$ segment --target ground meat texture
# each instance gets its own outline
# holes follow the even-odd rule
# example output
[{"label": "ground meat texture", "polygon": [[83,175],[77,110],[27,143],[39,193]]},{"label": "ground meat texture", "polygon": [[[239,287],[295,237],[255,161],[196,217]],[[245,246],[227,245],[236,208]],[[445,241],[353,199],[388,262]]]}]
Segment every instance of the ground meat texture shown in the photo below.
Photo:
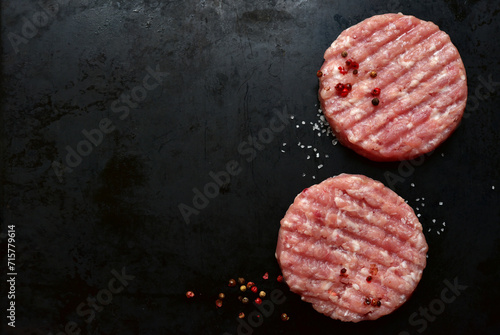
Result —
[{"label": "ground meat texture", "polygon": [[[341,143],[367,158],[377,161],[392,161],[410,159],[433,150],[452,134],[461,119],[466,105],[467,93],[466,72],[458,51],[451,41],[449,36],[433,23],[420,20],[414,17],[400,14],[385,14],[372,17],[343,31],[326,51],[324,57],[325,61],[318,75],[320,83],[319,98],[322,109],[333,131]],[[339,83],[352,83],[352,89],[346,97],[342,97],[334,88]],[[358,74],[353,74],[354,70],[345,64],[348,58],[359,64]],[[374,88],[381,88],[378,105],[372,103]],[[343,75],[338,66],[343,66],[348,73]],[[347,52],[347,57],[342,57],[343,50]],[[372,71],[376,71],[376,76],[370,75]]]},{"label": "ground meat texture", "polygon": [[399,196],[381,183],[361,175],[341,174],[306,189],[297,196],[281,221],[276,253],[276,257],[282,270],[284,279],[292,291],[300,295],[304,301],[310,302],[314,309],[334,319],[356,322],[364,320],[373,320],[390,313],[399,307],[411,296],[422,276],[426,263],[426,255],[428,248],[421,225],[410,206]]}]

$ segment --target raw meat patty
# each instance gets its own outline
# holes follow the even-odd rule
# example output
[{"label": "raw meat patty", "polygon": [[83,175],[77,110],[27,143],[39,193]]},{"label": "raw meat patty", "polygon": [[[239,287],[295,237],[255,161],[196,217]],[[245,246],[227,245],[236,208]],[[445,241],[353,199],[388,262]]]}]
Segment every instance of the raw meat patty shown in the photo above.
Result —
[{"label": "raw meat patty", "polygon": [[[341,143],[367,158],[377,161],[392,161],[410,159],[433,150],[455,130],[461,119],[466,105],[467,93],[466,73],[459,53],[447,34],[439,29],[434,23],[420,20],[414,17],[400,14],[385,14],[369,18],[343,31],[326,51],[324,57],[325,61],[318,75],[320,79],[319,99],[324,113],[330,124],[333,131]],[[352,83],[352,89],[345,98],[334,88],[338,83]],[[380,87],[379,104],[375,106],[372,102],[372,90]],[[359,64],[358,75],[353,74],[354,67],[346,64],[349,59]],[[372,70],[378,73],[374,79],[370,74]],[[348,74],[341,74],[340,65]],[[349,55],[342,57],[344,51]]]},{"label": "raw meat patty", "polygon": [[381,183],[361,175],[342,174],[328,179],[301,192],[290,207],[281,222],[276,253],[276,257],[281,267],[286,282],[292,291],[301,295],[303,300],[311,303],[316,310],[332,318],[347,321],[374,320],[395,310],[409,298],[420,280],[426,264],[426,255],[428,248],[421,225],[410,206],[399,196]]}]

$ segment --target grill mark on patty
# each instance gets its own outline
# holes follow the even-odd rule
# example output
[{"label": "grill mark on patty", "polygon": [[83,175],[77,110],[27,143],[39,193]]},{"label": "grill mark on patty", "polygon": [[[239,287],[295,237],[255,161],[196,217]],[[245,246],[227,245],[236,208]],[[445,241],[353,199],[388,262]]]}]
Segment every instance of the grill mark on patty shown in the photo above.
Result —
[{"label": "grill mark on patty", "polygon": [[[420,89],[410,90],[407,94],[417,93],[412,96],[418,96],[422,99],[413,99],[407,108],[398,113],[393,113],[392,118],[383,123],[379,123],[379,128],[375,130],[374,137],[378,139],[381,135],[381,133],[386,132],[391,128],[393,122],[400,116],[413,115],[415,110],[427,107],[436,101],[444,98],[443,95],[438,92],[432,92],[432,95],[428,93],[429,86],[435,85],[433,86],[439,87],[438,80],[445,80],[450,78],[448,76],[442,79],[438,79],[440,75],[447,72],[447,69],[443,69],[435,76],[424,77],[419,83]],[[460,86],[459,76],[454,76],[454,81],[448,86]],[[397,138],[401,133],[391,129],[390,135],[393,139]],[[392,144],[390,140],[384,144]],[[398,100],[394,99],[396,103],[400,101],[398,98]],[[362,123],[357,126],[362,128]],[[420,122],[422,123],[428,120],[427,119]]]},{"label": "grill mark on patty", "polygon": [[[393,64],[398,64],[403,58],[412,56],[414,52],[418,54],[418,48],[412,48],[403,52],[388,60],[383,59],[380,66],[377,66],[377,72],[384,76],[383,82],[391,82],[395,80],[394,85],[405,86],[406,76],[410,69],[401,67]],[[343,127],[343,128],[348,129],[353,127],[357,124],[364,123],[376,116],[379,115],[380,108],[374,108],[371,103],[371,99],[359,99],[357,103],[353,107],[361,109],[365,112],[362,118],[357,120],[353,118],[347,118],[344,123],[340,121],[349,113],[351,112],[351,109],[347,108],[345,110],[335,113],[333,119]],[[422,55],[420,59],[416,60],[414,65],[420,65],[425,62],[426,58],[431,56],[429,49],[425,48],[425,54]],[[384,100],[384,110],[390,108],[391,104],[399,102],[399,99],[394,99],[391,101]],[[369,80],[363,79],[364,82],[373,82],[373,87],[380,86],[381,79]],[[444,47],[446,41],[442,40],[437,46],[438,50],[434,51],[433,55]],[[418,43],[430,38],[439,33],[439,30],[427,38],[423,37]],[[366,92],[366,96],[370,97],[371,90],[370,92]]]},{"label": "grill mark on patty", "polygon": [[[413,259],[405,257],[403,255],[389,251],[383,247],[372,243],[368,241],[360,241],[359,235],[344,233],[343,236],[346,241],[351,239],[361,244],[359,251],[353,252],[342,247],[342,245],[334,244],[335,248],[329,252],[332,253],[336,253],[338,252],[343,253],[350,258],[357,258],[362,260],[366,264],[374,263],[378,265],[381,272],[387,272],[390,267],[401,265],[405,260],[409,271],[409,272],[418,274],[420,270],[419,266]],[[313,260],[320,261],[324,264],[333,264],[326,260],[321,260],[313,255],[308,255],[307,252],[299,252],[293,248],[287,248],[283,251],[302,257],[306,257]],[[384,251],[391,255],[391,263],[384,263],[369,256],[375,254],[379,255]],[[317,240],[310,235],[298,231],[289,233],[293,234],[298,234],[303,236],[307,239],[314,240],[314,242],[320,242],[324,247],[328,247],[325,241]],[[337,265],[341,266],[345,264],[334,263]],[[418,253],[413,252],[414,256]],[[413,258],[418,259],[418,256]]]},{"label": "grill mark on patty", "polygon": [[[384,99],[384,91],[381,96],[383,102],[383,109],[384,113],[380,113],[380,108],[373,107],[370,99],[360,99],[362,107],[358,106],[356,107],[371,111],[359,120],[348,120],[348,123],[343,123],[342,127],[346,129],[350,129],[358,127],[365,126],[376,117],[380,117],[380,115],[387,115],[393,106],[401,101],[400,97],[395,95],[390,99]],[[411,82],[413,76],[409,76],[410,69],[398,67],[399,72],[395,72],[384,67],[380,69],[377,68],[379,73],[389,73],[384,80],[389,82],[396,81],[391,85],[406,87],[408,94],[412,93],[420,88],[418,84],[415,88],[408,87]],[[422,65],[430,55],[430,51],[426,48],[429,53],[424,55],[419,59],[415,61],[414,67],[420,68],[420,65]],[[433,54],[433,55],[442,50],[446,45],[444,42],[437,45],[438,49]],[[405,53],[399,55],[395,62],[399,62],[405,54]],[[341,116],[350,111],[346,110]],[[427,71],[428,75],[432,71]],[[392,64],[391,62],[386,65]],[[439,66],[437,64],[435,68]],[[376,123],[377,126],[380,123]]]}]

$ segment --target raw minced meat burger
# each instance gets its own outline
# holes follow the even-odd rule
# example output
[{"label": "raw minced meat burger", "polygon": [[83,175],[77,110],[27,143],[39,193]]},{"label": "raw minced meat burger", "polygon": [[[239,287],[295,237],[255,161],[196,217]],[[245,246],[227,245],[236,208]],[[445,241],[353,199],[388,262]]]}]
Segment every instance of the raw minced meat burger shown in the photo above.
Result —
[{"label": "raw minced meat burger", "polygon": [[422,276],[426,263],[426,255],[428,248],[420,223],[411,207],[399,196],[381,183],[361,175],[341,174],[304,190],[298,195],[282,220],[277,245],[276,256],[287,284],[293,292],[300,294],[303,300],[311,303],[314,309],[334,319],[356,322],[364,320],[373,320],[390,313],[399,307],[411,296]]},{"label": "raw minced meat burger", "polygon": [[[319,97],[322,109],[333,131],[341,143],[367,158],[377,161],[392,161],[410,159],[433,150],[455,130],[461,119],[466,105],[467,93],[466,72],[458,51],[451,41],[449,36],[433,23],[400,14],[385,14],[369,18],[343,31],[324,54],[325,61],[318,75],[320,80]],[[344,93],[339,85],[351,84],[353,88],[344,87]],[[372,91],[380,88],[380,94]]]}]

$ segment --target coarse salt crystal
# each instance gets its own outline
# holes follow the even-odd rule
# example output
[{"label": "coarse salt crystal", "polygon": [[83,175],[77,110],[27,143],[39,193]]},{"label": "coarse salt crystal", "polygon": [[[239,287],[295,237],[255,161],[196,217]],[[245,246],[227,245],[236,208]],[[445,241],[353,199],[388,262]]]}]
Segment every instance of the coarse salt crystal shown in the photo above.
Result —
[{"label": "coarse salt crystal", "polygon": [[319,164],[321,165],[318,165],[318,169],[319,169],[323,168],[323,164]]}]

